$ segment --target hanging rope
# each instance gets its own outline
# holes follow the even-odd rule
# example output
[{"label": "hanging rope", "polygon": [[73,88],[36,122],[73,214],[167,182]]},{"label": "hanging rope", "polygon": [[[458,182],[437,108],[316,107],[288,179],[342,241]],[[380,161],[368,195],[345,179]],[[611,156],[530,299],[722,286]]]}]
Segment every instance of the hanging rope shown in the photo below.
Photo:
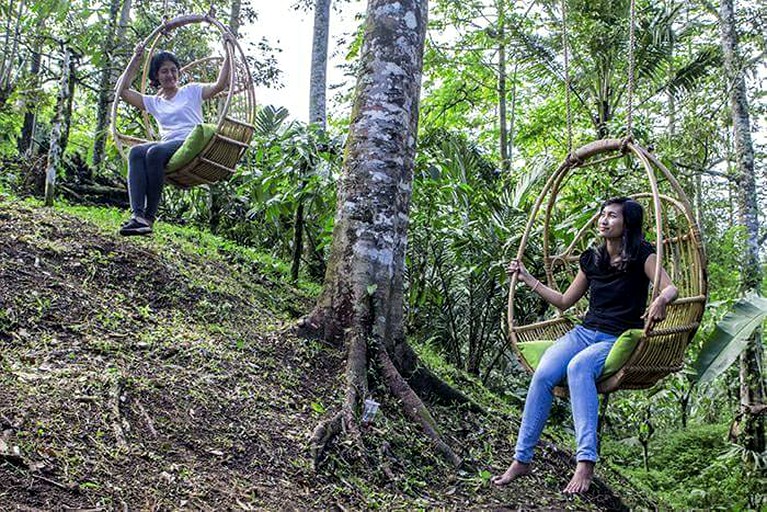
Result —
[{"label": "hanging rope", "polygon": [[633,139],[633,128],[632,123],[633,119],[633,103],[634,81],[634,58],[635,36],[635,0],[631,0],[630,5],[629,43],[628,56],[628,80],[627,103],[627,139]]},{"label": "hanging rope", "polygon": [[568,47],[567,19],[566,0],[562,0],[561,4],[562,14],[562,41],[564,52],[564,65],[566,106],[567,138],[567,148],[568,156],[572,151],[572,118],[570,96],[569,54]]},{"label": "hanging rope", "polygon": [[[163,0],[162,14],[161,18],[163,27],[167,24],[170,19],[170,17],[168,13],[168,0]],[[163,29],[163,33],[166,37],[168,36],[167,32]]]}]

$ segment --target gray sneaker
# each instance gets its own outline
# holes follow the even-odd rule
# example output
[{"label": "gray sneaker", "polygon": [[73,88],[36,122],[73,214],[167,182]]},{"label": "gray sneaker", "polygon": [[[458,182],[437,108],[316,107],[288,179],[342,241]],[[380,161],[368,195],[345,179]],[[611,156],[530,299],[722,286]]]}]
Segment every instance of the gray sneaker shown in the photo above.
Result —
[{"label": "gray sneaker", "polygon": [[119,234],[123,236],[127,236],[148,235],[152,233],[152,227],[149,225],[134,218],[131,219],[120,228]]}]

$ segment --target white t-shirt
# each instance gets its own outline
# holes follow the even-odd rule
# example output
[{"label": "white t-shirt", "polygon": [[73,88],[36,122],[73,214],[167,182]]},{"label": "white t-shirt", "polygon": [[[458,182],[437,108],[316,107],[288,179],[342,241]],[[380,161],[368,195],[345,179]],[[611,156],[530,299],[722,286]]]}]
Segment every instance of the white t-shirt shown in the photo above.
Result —
[{"label": "white t-shirt", "polygon": [[202,103],[202,97],[203,85],[198,83],[190,83],[179,88],[175,96],[169,100],[157,96],[143,95],[143,101],[146,109],[156,120],[160,128],[161,140],[166,141],[185,139],[197,124],[203,124]]}]

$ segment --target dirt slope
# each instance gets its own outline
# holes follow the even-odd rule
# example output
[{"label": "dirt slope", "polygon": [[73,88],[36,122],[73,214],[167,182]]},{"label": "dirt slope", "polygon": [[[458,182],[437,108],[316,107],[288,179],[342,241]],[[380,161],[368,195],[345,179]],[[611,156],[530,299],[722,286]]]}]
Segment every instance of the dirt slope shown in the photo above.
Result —
[{"label": "dirt slope", "polygon": [[[77,216],[6,200],[0,210],[0,510],[233,510],[378,509],[619,510],[626,507],[601,480],[584,498],[566,499],[560,492],[571,472],[570,456],[547,442],[534,475],[503,491],[488,487],[487,476],[508,462],[516,420],[479,417],[438,407],[433,408],[450,444],[460,449],[468,464],[458,472],[444,465],[400,414],[396,404],[384,400],[375,426],[365,434],[366,453],[361,455],[343,443],[337,444],[318,473],[311,468],[306,443],[316,421],[339,404],[342,360],[337,349],[295,338],[284,329],[312,302],[262,266],[236,252],[222,251],[215,259],[196,254],[194,234],[162,227],[153,239],[121,239],[114,234],[117,220],[97,224]],[[386,396],[375,381],[370,387],[379,399]]]}]

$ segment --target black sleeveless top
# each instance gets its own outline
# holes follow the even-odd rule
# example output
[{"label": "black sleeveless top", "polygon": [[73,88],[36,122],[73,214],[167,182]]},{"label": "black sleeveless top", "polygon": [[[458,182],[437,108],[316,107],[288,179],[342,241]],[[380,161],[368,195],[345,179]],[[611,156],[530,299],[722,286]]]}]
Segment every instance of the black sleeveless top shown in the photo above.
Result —
[{"label": "black sleeveless top", "polygon": [[644,271],[644,265],[648,257],[655,252],[654,247],[646,241],[641,242],[636,259],[628,263],[624,271],[611,266],[603,270],[598,264],[598,256],[595,249],[589,249],[580,255],[580,267],[588,279],[589,304],[587,313],[582,324],[586,328],[617,336],[629,329],[644,327],[643,315],[647,304],[648,290],[650,281]]}]

